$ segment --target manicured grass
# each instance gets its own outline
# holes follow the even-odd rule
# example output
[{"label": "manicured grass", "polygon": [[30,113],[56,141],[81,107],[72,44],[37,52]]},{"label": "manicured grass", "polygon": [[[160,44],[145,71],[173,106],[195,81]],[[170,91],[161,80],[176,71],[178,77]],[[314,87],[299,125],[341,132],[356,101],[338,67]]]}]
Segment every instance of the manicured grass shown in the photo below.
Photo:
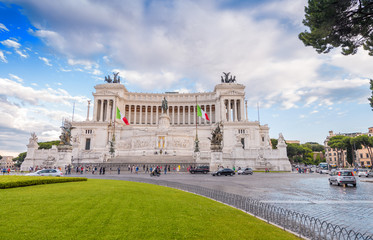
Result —
[{"label": "manicured grass", "polygon": [[10,175],[3,175],[5,176],[0,176],[0,189],[10,188],[21,187],[36,185],[45,184],[59,183],[68,182],[83,181],[87,181],[87,178],[82,178],[74,177],[76,178],[64,177],[50,177],[42,176],[44,177],[34,176]]},{"label": "manicured grass", "polygon": [[22,188],[0,189],[0,239],[132,239],[297,239],[295,236],[246,214],[238,210],[203,197],[177,190],[148,184],[111,180],[90,179],[86,182],[75,182],[60,184],[39,185]]}]

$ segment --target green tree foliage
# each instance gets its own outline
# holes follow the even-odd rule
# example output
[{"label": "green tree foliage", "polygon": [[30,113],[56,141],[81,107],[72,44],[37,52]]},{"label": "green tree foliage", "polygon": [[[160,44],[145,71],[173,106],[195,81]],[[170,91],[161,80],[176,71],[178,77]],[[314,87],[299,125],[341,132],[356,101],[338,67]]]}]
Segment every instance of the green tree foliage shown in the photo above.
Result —
[{"label": "green tree foliage", "polygon": [[323,152],[325,150],[324,146],[318,143],[314,142],[308,142],[304,144],[303,145],[305,146],[311,149],[312,149],[313,152]]},{"label": "green tree foliage", "polygon": [[49,149],[53,146],[51,145],[59,145],[60,143],[60,141],[59,140],[55,140],[55,141],[42,142],[38,143],[39,147],[38,149]]},{"label": "green tree foliage", "polygon": [[370,157],[371,162],[373,162],[373,154],[372,150],[373,146],[373,137],[370,137],[366,135],[362,135],[355,137],[355,147],[361,145],[365,147],[368,151],[368,153]]},{"label": "green tree foliage", "polygon": [[277,149],[278,140],[276,139],[271,139],[272,150],[273,149]]},{"label": "green tree foliage", "polygon": [[13,164],[17,167],[20,167],[26,157],[27,152],[22,152],[24,153],[20,153],[18,156],[18,157],[11,159],[15,162],[17,163]]},{"label": "green tree foliage", "polygon": [[319,153],[314,161],[314,152],[320,152],[320,146],[324,147],[323,146],[317,143],[306,143],[304,144],[287,144],[287,155],[290,160],[295,163],[303,163],[309,165],[316,165],[322,161],[325,160],[323,159],[322,159]]},{"label": "green tree foliage", "polygon": [[[344,151],[346,148],[344,140],[347,137],[342,135],[339,135],[331,137],[328,143],[328,146],[336,150],[338,155],[338,166],[343,166],[340,164],[344,162]],[[342,160],[341,158],[342,156]]]},{"label": "green tree foliage", "polygon": [[308,27],[310,31],[306,31],[299,34],[299,38],[307,46],[312,46],[319,53],[327,53],[332,49],[338,47],[342,47],[342,54],[346,55],[355,54],[358,48],[362,46],[365,50],[369,51],[369,55],[373,56],[373,1],[369,0],[309,0],[308,4],[305,8],[305,19],[303,20],[303,24]]},{"label": "green tree foliage", "polygon": [[371,97],[369,98],[368,99],[370,103],[371,109],[372,107],[372,112],[373,110],[373,80],[371,79],[370,78],[370,83]]}]

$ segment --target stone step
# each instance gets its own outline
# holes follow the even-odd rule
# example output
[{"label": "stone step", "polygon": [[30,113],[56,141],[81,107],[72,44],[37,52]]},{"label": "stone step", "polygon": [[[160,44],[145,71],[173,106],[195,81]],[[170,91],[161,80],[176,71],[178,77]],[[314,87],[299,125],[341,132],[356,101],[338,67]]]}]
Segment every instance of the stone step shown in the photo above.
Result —
[{"label": "stone step", "polygon": [[178,164],[195,163],[195,161],[192,156],[181,156],[161,155],[156,155],[152,156],[120,156],[112,158],[111,158],[106,162],[109,163],[118,163],[125,164],[123,163],[134,164]]}]

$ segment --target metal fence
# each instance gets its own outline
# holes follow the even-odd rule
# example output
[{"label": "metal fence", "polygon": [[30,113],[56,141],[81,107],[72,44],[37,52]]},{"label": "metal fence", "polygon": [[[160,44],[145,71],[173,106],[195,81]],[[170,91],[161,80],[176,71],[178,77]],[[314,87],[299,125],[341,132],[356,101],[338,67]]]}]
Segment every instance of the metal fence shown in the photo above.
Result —
[{"label": "metal fence", "polygon": [[198,186],[186,184],[155,179],[151,179],[131,178],[130,181],[142,182],[174,188],[204,196],[234,207],[242,210],[264,220],[281,228],[292,232],[303,238],[322,240],[373,240],[373,235],[356,232],[340,226],[323,221],[317,218],[306,215],[258,201],[252,198],[230,193]]}]

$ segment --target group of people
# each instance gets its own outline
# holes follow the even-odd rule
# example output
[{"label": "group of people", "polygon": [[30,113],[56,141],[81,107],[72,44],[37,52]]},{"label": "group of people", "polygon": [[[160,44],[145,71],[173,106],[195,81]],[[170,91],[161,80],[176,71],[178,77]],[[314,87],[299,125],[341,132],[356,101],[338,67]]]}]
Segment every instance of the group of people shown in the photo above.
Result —
[{"label": "group of people", "polygon": [[2,170],[3,175],[5,175],[7,172],[8,176],[11,170],[10,168],[5,168],[5,166]]}]

